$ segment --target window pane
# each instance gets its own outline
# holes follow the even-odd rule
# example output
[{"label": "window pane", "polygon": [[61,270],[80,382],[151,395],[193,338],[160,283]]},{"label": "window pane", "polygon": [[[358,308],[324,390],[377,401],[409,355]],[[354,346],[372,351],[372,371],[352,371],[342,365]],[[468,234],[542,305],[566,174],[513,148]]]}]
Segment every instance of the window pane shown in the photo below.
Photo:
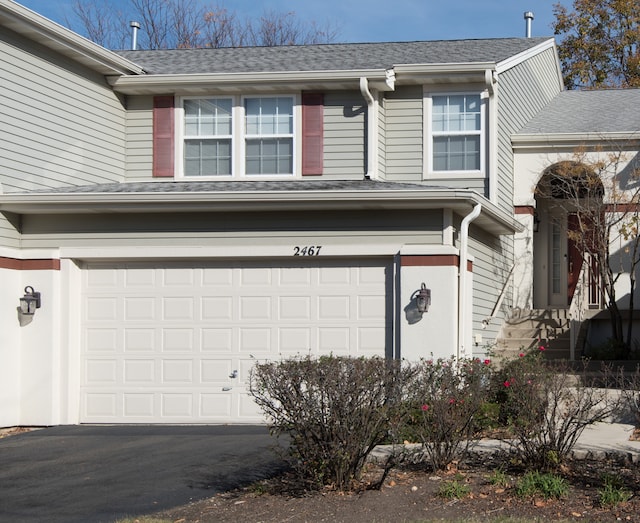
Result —
[{"label": "window pane", "polygon": [[247,134],[257,135],[292,134],[293,130],[293,100],[289,97],[275,97],[271,98],[265,97],[263,98],[249,98],[245,100],[246,121],[245,126]]},{"label": "window pane", "polygon": [[185,176],[198,176],[231,175],[231,139],[224,139],[222,140],[189,140],[185,141]]},{"label": "window pane", "polygon": [[451,137],[435,137],[433,143],[433,166],[434,170],[439,171],[480,170],[480,136],[453,136]]},{"label": "window pane", "polygon": [[246,151],[246,174],[293,174],[293,155],[292,157],[293,144],[292,139],[275,139],[247,140]]}]

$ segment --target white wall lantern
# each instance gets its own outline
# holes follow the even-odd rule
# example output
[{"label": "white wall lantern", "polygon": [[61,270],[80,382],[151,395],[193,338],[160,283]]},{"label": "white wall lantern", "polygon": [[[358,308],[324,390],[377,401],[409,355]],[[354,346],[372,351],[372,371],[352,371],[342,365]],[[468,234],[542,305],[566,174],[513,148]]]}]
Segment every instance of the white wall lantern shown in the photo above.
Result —
[{"label": "white wall lantern", "polygon": [[421,288],[416,295],[416,306],[418,310],[421,314],[428,312],[431,301],[431,289],[427,289],[425,283],[421,283]]},{"label": "white wall lantern", "polygon": [[34,290],[32,286],[28,286],[24,288],[25,295],[20,298],[20,310],[23,315],[30,316],[34,316],[36,309],[41,308],[41,293]]}]

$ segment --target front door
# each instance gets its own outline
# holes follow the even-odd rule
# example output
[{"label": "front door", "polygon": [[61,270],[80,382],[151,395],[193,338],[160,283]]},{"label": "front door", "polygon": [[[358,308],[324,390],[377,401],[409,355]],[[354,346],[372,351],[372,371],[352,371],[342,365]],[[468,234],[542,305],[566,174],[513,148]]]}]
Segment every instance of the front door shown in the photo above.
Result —
[{"label": "front door", "polygon": [[549,216],[547,233],[548,237],[548,300],[550,306],[559,307],[566,307],[568,304],[568,285],[569,281],[568,272],[568,249],[567,226],[567,215],[562,209],[555,209],[549,211]]}]

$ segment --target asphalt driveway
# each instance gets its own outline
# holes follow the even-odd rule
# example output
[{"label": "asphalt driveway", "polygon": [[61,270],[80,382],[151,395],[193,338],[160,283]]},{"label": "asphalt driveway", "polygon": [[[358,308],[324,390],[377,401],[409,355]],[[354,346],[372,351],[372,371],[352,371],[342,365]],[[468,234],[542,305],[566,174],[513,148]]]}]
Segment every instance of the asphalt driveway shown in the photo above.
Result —
[{"label": "asphalt driveway", "polygon": [[274,441],[264,426],[60,426],[7,437],[0,440],[0,521],[67,523],[111,522],[126,516],[132,516],[183,504],[234,488],[274,474],[284,469],[284,463],[273,451]]}]

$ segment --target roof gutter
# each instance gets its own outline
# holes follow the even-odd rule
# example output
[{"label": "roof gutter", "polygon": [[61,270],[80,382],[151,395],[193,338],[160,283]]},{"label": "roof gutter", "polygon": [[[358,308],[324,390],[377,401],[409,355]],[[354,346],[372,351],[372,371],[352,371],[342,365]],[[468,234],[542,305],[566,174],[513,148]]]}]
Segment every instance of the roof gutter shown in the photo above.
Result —
[{"label": "roof gutter", "polygon": [[362,77],[367,78],[371,88],[381,91],[390,91],[394,89],[395,78],[392,71],[383,69],[366,69],[362,70],[300,71],[277,71],[229,73],[185,74],[160,74],[112,76],[107,79],[115,91],[125,94],[172,92],[177,90],[198,89],[204,92],[210,92],[211,88],[221,89],[254,87],[258,84],[280,84],[288,86],[315,84],[320,85],[343,85],[357,87]]}]

